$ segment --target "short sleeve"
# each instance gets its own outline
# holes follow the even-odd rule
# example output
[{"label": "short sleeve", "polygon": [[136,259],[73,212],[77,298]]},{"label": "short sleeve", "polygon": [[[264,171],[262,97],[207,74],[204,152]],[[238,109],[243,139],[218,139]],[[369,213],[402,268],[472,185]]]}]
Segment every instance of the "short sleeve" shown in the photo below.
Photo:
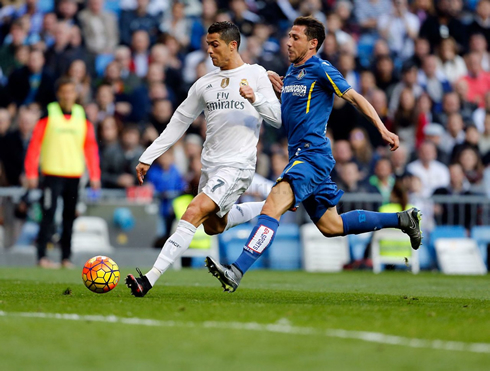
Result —
[{"label": "short sleeve", "polygon": [[342,97],[351,87],[339,71],[328,62],[322,60],[321,65],[321,73],[323,78],[322,81],[323,85],[328,89],[334,92],[337,96]]}]

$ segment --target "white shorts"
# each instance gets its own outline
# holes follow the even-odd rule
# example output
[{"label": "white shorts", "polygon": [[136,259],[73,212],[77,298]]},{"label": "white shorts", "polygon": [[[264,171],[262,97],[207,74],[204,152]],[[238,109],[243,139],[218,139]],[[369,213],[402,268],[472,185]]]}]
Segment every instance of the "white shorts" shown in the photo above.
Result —
[{"label": "white shorts", "polygon": [[228,167],[215,167],[217,168],[206,169],[202,169],[199,185],[199,193],[201,191],[213,200],[218,206],[220,211],[215,214],[220,218],[227,214],[238,199],[248,188],[252,181],[255,171]]}]

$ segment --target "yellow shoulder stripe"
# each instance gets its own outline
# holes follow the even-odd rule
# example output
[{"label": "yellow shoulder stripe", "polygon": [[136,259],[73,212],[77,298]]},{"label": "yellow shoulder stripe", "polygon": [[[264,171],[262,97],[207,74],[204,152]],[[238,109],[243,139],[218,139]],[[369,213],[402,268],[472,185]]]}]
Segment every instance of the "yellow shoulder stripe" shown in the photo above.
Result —
[{"label": "yellow shoulder stripe", "polygon": [[342,94],[337,86],[333,81],[329,75],[325,72],[327,77],[332,85],[337,96],[342,97],[343,94]]},{"label": "yellow shoulder stripe", "polygon": [[311,97],[313,89],[316,83],[316,81],[314,81],[311,86],[310,88],[307,102],[306,113],[308,113],[310,108]]}]

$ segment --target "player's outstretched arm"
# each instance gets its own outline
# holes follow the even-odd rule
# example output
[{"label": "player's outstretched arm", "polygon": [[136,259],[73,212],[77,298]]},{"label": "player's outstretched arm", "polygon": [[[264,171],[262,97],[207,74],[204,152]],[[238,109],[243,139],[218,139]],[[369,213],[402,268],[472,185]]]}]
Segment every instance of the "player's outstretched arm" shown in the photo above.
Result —
[{"label": "player's outstretched arm", "polygon": [[399,139],[397,135],[389,131],[381,120],[374,108],[361,94],[357,93],[354,89],[350,89],[341,97],[351,104],[360,112],[373,123],[374,127],[375,125],[382,137],[390,146],[392,151],[396,150],[399,146]]}]

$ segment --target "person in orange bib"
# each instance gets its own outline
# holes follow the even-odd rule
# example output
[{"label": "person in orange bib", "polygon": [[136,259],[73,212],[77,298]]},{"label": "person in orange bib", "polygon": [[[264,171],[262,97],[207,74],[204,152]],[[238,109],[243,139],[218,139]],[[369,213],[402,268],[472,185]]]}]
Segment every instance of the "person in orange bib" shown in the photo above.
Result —
[{"label": "person in orange bib", "polygon": [[42,174],[41,188],[43,192],[41,201],[42,211],[42,217],[37,241],[38,265],[44,268],[55,268],[59,266],[46,258],[46,247],[54,232],[54,217],[57,206],[57,200],[60,195],[63,199],[63,211],[62,234],[60,241],[62,253],[62,266],[68,268],[74,267],[70,260],[73,223],[75,218],[80,178],[87,166],[90,178],[90,186],[94,189],[100,189],[100,170],[98,150],[93,124],[87,120],[83,107],[75,103],[77,95],[75,82],[67,78],[61,78],[57,84],[57,95],[58,101],[47,105],[47,115],[39,120],[33,132],[27,151],[24,165],[28,189],[36,189],[39,185],[39,167]]}]

